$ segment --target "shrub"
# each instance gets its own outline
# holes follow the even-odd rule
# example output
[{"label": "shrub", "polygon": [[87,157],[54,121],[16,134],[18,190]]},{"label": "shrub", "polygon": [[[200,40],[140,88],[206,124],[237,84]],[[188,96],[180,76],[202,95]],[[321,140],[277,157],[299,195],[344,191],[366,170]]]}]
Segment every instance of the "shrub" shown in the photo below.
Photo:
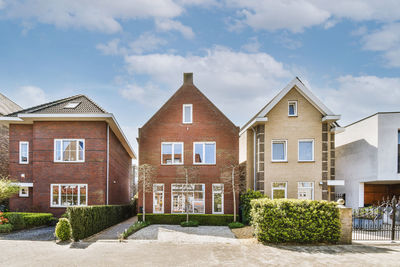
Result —
[{"label": "shrub", "polygon": [[228,225],[230,229],[241,228],[245,226],[243,223],[237,222],[231,222],[233,223],[229,223]]},{"label": "shrub", "polygon": [[0,233],[8,233],[12,231],[13,230],[13,226],[12,225],[8,223],[9,224],[0,224]]},{"label": "shrub", "polygon": [[61,218],[57,224],[55,230],[55,234],[58,239],[62,241],[69,241],[71,238],[72,231],[71,229],[71,225],[68,219],[64,218]]},{"label": "shrub", "polygon": [[24,218],[22,214],[15,213],[6,214],[9,221],[9,223],[13,225],[13,230],[20,230],[26,228]]},{"label": "shrub", "polygon": [[72,235],[75,241],[80,240],[90,236],[99,232],[122,221],[127,219],[135,215],[136,208],[135,205],[100,205],[96,206],[72,207],[67,208],[68,214],[72,229]]},{"label": "shrub", "polygon": [[[222,226],[226,226],[233,221],[233,214],[190,214],[190,219],[193,220],[198,221],[200,225]],[[186,214],[158,214],[146,213],[146,222],[153,224],[165,224],[178,225],[182,222],[186,221]],[[137,219],[142,220],[142,215],[140,212]]]},{"label": "shrub", "polygon": [[260,192],[249,189],[245,193],[240,196],[240,206],[242,214],[241,220],[242,222],[243,223],[247,225],[250,223],[251,219],[250,215],[251,207],[251,200],[256,199],[262,198],[266,198],[266,196]]},{"label": "shrub", "polygon": [[194,220],[189,220],[191,221],[185,221],[180,223],[181,226],[184,227],[197,227],[199,226],[199,222]]},{"label": "shrub", "polygon": [[9,216],[19,215],[23,217],[24,225],[25,223],[25,228],[29,228],[38,226],[47,225],[52,221],[53,215],[50,213],[38,213],[18,212],[6,212],[5,214],[4,212],[4,217],[9,218]]},{"label": "shrub", "polygon": [[255,228],[255,233],[259,241],[269,243],[335,243],[339,241],[341,228],[340,229],[339,211],[335,202],[303,200],[296,200],[280,199],[276,200],[264,199],[258,199],[251,202],[252,207],[251,214],[252,219],[251,223]]},{"label": "shrub", "polygon": [[125,239],[134,233],[141,229],[150,225],[148,222],[136,222],[132,225],[122,233],[119,237],[120,241],[122,239]]}]

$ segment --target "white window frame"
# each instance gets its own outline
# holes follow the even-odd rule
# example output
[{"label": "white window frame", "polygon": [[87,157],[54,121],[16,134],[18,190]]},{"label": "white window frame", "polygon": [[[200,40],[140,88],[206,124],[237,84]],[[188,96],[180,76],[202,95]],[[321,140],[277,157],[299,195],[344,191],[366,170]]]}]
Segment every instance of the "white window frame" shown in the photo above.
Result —
[{"label": "white window frame", "polygon": [[[192,124],[193,122],[193,104],[183,104],[182,111],[182,123],[185,124]],[[190,122],[185,122],[185,109],[186,107],[190,107]]]},{"label": "white window frame", "polygon": [[[61,208],[71,207],[78,206],[87,206],[88,200],[88,184],[50,184],[50,207]],[[85,186],[86,188],[86,203],[84,204],[80,204],[80,191],[78,187],[78,199],[79,205],[73,205],[69,206],[61,205],[61,186]],[[58,186],[59,191],[58,198],[58,205],[53,205],[53,186]]]},{"label": "white window frame", "polygon": [[[212,186],[212,214],[224,214],[224,184],[218,183],[213,183]],[[222,207],[221,212],[215,212],[214,209],[214,194],[216,193],[220,193],[222,197],[221,198],[221,203]],[[222,186],[222,190],[214,190],[214,185],[218,186]]]},{"label": "white window frame", "polygon": [[[184,163],[184,142],[161,142],[161,165],[183,165]],[[171,144],[172,146],[172,152],[171,163],[163,163],[163,145],[168,145]],[[174,163],[174,154],[175,156],[174,150],[175,144],[181,144],[182,146],[182,162],[180,163]]]},{"label": "white window frame", "polygon": [[[216,165],[216,159],[217,161],[216,154],[216,150],[217,150],[216,146],[216,142],[214,141],[205,141],[203,142],[193,142],[193,164],[196,165]],[[208,144],[213,144],[215,145],[214,156],[215,161],[212,163],[201,163],[195,162],[195,154],[196,156],[195,149],[195,145],[197,144],[202,144],[203,146],[203,156],[202,154],[204,161],[205,159],[205,145]]]},{"label": "white window frame", "polygon": [[[314,188],[314,182],[302,182],[298,182],[298,200],[300,196],[299,197],[300,191],[299,193],[300,189],[300,188],[305,189],[312,189],[312,199],[310,200],[314,200],[314,196],[315,192],[314,190],[315,186]],[[300,187],[300,184],[302,183],[310,183],[313,185],[310,187]]]},{"label": "white window frame", "polygon": [[[20,141],[19,144],[19,164],[29,164],[29,142],[27,141]],[[27,161],[22,161],[21,153],[22,149],[21,150],[22,145],[26,145],[25,144],[27,145]]]},{"label": "white window frame", "polygon": [[[314,139],[299,139],[298,142],[298,162],[313,162],[315,161],[314,154],[315,154],[314,151],[314,146],[315,148],[314,143],[315,143]],[[301,160],[300,157],[300,142],[309,142],[311,141],[312,143],[312,159],[310,160]]]},{"label": "white window frame", "polygon": [[[296,117],[298,114],[298,102],[293,100],[294,101],[288,101],[288,116],[291,117]],[[295,114],[290,114],[290,105],[293,105],[294,103],[294,108]]]},{"label": "white window frame", "polygon": [[[289,161],[287,159],[287,149],[288,141],[284,139],[273,139],[275,140],[271,140],[271,162],[285,162]],[[284,154],[285,152],[284,156],[285,156],[283,160],[274,160],[273,155],[273,144],[275,143],[284,143]]]},{"label": "white window frame", "polygon": [[[162,183],[156,183],[158,184],[153,184],[153,209],[153,213],[162,214],[164,213],[164,206],[165,190],[165,185]],[[162,186],[163,190],[162,190],[162,210],[161,212],[157,212],[155,209],[155,197],[156,191],[154,189],[158,186]],[[157,191],[157,192],[161,192],[161,191]]]},{"label": "white window frame", "polygon": [[276,183],[284,183],[285,185],[284,190],[285,188],[285,199],[287,199],[287,192],[288,182],[284,181],[286,182],[282,181],[274,181],[276,182],[272,182],[271,185],[271,199],[274,199],[274,189],[277,189],[280,190],[284,188],[280,187],[274,187],[273,184]]},{"label": "white window frame", "polygon": [[[206,201],[205,192],[206,194],[205,184],[199,183],[189,183],[189,185],[193,185],[194,188],[196,184],[197,185],[202,185],[203,199],[204,209],[202,213],[194,213],[194,206],[192,202],[193,209],[193,212],[189,213],[190,214],[205,214],[206,208]],[[171,214],[185,214],[185,211],[181,212],[173,212],[173,193],[174,195],[173,187],[176,185],[181,185],[185,186],[187,184],[183,183],[172,183],[171,186]],[[194,193],[196,191],[188,191],[189,192],[187,193],[192,192]],[[186,191],[182,190],[183,194],[185,194],[185,192]],[[198,202],[200,201],[195,201]]]},{"label": "white window frame", "polygon": [[[86,148],[85,139],[77,139],[67,138],[65,139],[54,139],[54,162],[70,163],[85,162],[85,150]],[[76,151],[77,155],[76,156],[77,160],[75,161],[64,161],[63,156],[63,150],[62,152],[63,145],[63,141],[76,141],[77,146]],[[56,145],[59,140],[61,143],[61,160],[57,160],[57,154]],[[79,160],[79,142],[83,141],[83,156],[82,160]]]},{"label": "white window frame", "polygon": [[[20,187],[19,192],[19,197],[29,197],[29,187]],[[22,192],[22,188],[23,190],[24,188],[26,193],[25,194]]]}]

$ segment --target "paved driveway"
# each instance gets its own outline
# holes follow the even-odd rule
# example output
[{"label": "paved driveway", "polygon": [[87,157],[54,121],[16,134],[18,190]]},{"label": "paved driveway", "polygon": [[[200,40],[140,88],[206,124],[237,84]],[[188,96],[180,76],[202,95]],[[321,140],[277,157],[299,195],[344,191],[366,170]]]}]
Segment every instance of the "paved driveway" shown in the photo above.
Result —
[{"label": "paved driveway", "polygon": [[50,226],[48,227],[43,227],[24,230],[19,231],[10,233],[8,234],[0,234],[0,240],[23,240],[42,241],[46,241],[55,240],[54,234],[55,228],[54,226]]}]

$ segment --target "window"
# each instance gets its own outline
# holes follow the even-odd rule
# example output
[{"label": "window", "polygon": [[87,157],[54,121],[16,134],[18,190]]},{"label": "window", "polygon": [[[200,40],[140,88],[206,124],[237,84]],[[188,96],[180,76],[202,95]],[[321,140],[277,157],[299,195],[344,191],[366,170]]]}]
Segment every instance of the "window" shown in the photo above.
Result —
[{"label": "window", "polygon": [[171,184],[172,202],[172,213],[185,213],[185,197],[187,194],[188,202],[188,212],[196,214],[205,214],[205,188],[204,184]]},{"label": "window", "polygon": [[288,116],[297,116],[297,101],[289,101],[288,104]]},{"label": "window", "polygon": [[153,184],[153,213],[164,213],[164,184]]},{"label": "window", "polygon": [[314,161],[314,140],[310,139],[306,140],[299,140],[298,143],[298,161]]},{"label": "window", "polygon": [[186,124],[191,124],[193,121],[193,105],[191,104],[184,104],[183,107],[183,123]]},{"label": "window", "polygon": [[212,187],[212,206],[213,208],[212,213],[215,214],[223,214],[224,212],[224,185],[222,184],[213,184]]},{"label": "window", "polygon": [[298,185],[298,199],[302,199],[313,200],[314,198],[314,183],[312,182],[299,182]]},{"label": "window", "polygon": [[29,142],[25,141],[21,141],[20,143],[19,141],[19,163],[22,164],[28,164],[29,162]]},{"label": "window", "polygon": [[29,188],[27,187],[20,187],[19,192],[19,197],[29,197]]},{"label": "window", "polygon": [[183,164],[183,143],[181,142],[163,142],[161,145],[161,163],[165,165],[182,164]]},{"label": "window", "polygon": [[287,198],[287,182],[273,182],[272,185],[272,199],[276,199]]},{"label": "window", "polygon": [[193,160],[194,164],[216,164],[216,143],[214,142],[195,142],[194,145],[194,149]]},{"label": "window", "polygon": [[54,152],[55,150],[54,157],[54,161],[57,162],[84,162],[84,157],[85,143],[83,139],[55,139],[54,142],[54,147],[55,145]]},{"label": "window", "polygon": [[69,109],[73,109],[77,107],[81,102],[69,102],[68,104],[64,106],[64,108]]},{"label": "window", "polygon": [[79,184],[51,184],[51,200],[50,207],[58,207],[79,206],[83,206],[87,205],[87,185]]},{"label": "window", "polygon": [[272,140],[272,161],[275,162],[283,162],[287,161],[287,141],[285,140]]}]

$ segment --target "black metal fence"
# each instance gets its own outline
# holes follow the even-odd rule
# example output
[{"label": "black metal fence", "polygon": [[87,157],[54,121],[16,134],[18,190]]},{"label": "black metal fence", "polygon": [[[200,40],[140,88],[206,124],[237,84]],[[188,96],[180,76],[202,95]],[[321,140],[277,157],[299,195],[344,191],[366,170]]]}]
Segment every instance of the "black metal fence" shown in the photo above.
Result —
[{"label": "black metal fence", "polygon": [[400,240],[400,197],[398,201],[394,196],[392,200],[388,198],[379,203],[377,206],[366,207],[353,210],[353,232],[352,230],[353,240]]}]

